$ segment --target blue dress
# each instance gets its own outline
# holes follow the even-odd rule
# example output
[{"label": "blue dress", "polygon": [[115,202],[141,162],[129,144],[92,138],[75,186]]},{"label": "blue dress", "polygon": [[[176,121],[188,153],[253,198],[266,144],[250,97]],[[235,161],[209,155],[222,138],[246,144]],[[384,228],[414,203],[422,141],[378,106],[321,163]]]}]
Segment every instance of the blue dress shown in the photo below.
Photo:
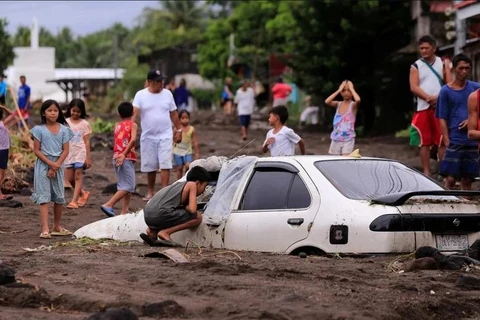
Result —
[{"label": "blue dress", "polygon": [[[47,176],[49,168],[48,165],[39,159],[37,159],[35,164],[34,173],[34,191],[31,197],[31,199],[34,203],[41,204],[52,202],[60,204],[65,204],[64,189],[64,173],[63,164],[60,168],[53,179],[51,179]],[[40,150],[50,161],[57,161],[63,151],[63,144],[69,141],[74,135],[70,128],[60,125],[60,129],[57,133],[53,133],[44,125],[37,125],[30,131],[34,138],[40,142]]]}]

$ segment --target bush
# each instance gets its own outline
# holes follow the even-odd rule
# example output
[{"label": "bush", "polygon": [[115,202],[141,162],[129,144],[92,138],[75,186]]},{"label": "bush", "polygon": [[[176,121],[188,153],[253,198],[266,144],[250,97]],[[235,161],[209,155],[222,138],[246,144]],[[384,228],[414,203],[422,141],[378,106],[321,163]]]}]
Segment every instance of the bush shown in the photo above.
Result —
[{"label": "bush", "polygon": [[111,121],[107,121],[103,120],[100,118],[96,118],[91,124],[92,132],[97,134],[100,133],[111,133],[113,132],[115,123]]}]

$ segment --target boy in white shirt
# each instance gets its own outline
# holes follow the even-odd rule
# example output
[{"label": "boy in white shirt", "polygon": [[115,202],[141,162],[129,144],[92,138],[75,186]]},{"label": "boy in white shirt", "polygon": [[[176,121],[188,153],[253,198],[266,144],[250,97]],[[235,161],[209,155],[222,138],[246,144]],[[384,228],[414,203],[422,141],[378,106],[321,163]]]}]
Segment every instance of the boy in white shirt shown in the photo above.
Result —
[{"label": "boy in white shirt", "polygon": [[243,80],[242,87],[237,90],[234,100],[234,103],[237,104],[237,109],[241,125],[241,137],[244,141],[247,140],[248,133],[248,129],[250,122],[251,115],[253,112],[255,104],[255,91],[250,85],[248,80]]},{"label": "boy in white shirt", "polygon": [[272,108],[269,114],[268,122],[273,128],[268,132],[262,150],[264,154],[270,150],[271,156],[291,156],[295,154],[295,145],[298,144],[302,155],[305,155],[305,145],[303,139],[292,130],[284,125],[288,118],[288,109],[284,106],[277,106]]}]

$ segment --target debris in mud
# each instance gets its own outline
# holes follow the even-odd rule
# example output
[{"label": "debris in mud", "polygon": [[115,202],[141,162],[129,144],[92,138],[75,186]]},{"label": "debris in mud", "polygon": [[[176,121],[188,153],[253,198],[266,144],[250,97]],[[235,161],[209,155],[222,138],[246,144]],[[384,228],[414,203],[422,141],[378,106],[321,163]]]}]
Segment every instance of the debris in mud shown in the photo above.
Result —
[{"label": "debris in mud", "polygon": [[117,191],[117,183],[111,183],[113,184],[109,184],[102,190],[102,194],[115,194]]},{"label": "debris in mud", "polygon": [[132,311],[130,309],[124,308],[111,308],[113,309],[108,309],[105,311],[96,313],[84,319],[87,320],[138,320],[138,316]]},{"label": "debris in mud", "polygon": [[178,251],[174,249],[167,249],[160,252],[155,252],[149,253],[144,255],[144,257],[157,258],[162,258],[169,259],[177,263],[188,263],[189,261],[183,254]]},{"label": "debris in mud", "polygon": [[405,266],[405,272],[409,272],[419,270],[437,270],[438,268],[437,262],[433,258],[429,257],[425,257],[417,259],[416,259],[412,261]]},{"label": "debris in mud", "polygon": [[2,263],[1,265],[0,263],[0,285],[3,285],[16,282],[15,281],[15,270],[11,267],[7,265]]},{"label": "debris in mud", "polygon": [[14,175],[7,175],[5,178],[1,187],[2,192],[6,194],[19,193],[22,189],[30,187],[29,183],[23,180],[21,176],[14,173]]},{"label": "debris in mud", "polygon": [[0,207],[17,208],[23,207],[23,204],[20,202],[19,201],[10,199],[11,200],[0,200]]},{"label": "debris in mud", "polygon": [[167,300],[162,302],[144,305],[142,309],[143,309],[143,316],[159,318],[178,318],[183,316],[186,310],[183,306],[179,305],[176,301],[172,300]]},{"label": "debris in mud", "polygon": [[456,283],[456,286],[469,290],[480,290],[480,278],[472,277],[474,276],[461,275],[458,279]]}]

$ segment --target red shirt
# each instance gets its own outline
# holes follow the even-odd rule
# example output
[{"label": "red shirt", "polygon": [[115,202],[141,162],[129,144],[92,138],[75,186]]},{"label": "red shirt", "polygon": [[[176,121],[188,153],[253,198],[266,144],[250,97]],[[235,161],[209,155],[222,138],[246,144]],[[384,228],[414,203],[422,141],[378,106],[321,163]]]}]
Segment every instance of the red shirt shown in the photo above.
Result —
[{"label": "red shirt", "polygon": [[276,99],[282,99],[286,98],[290,94],[292,90],[290,86],[288,84],[282,83],[276,83],[272,88],[273,98]]},{"label": "red shirt", "polygon": [[[134,122],[131,120],[125,120],[116,124],[114,130],[114,156],[115,156],[124,152],[128,145],[131,140],[131,135],[132,127]],[[129,160],[136,161],[135,149],[134,145],[124,159]]]}]

